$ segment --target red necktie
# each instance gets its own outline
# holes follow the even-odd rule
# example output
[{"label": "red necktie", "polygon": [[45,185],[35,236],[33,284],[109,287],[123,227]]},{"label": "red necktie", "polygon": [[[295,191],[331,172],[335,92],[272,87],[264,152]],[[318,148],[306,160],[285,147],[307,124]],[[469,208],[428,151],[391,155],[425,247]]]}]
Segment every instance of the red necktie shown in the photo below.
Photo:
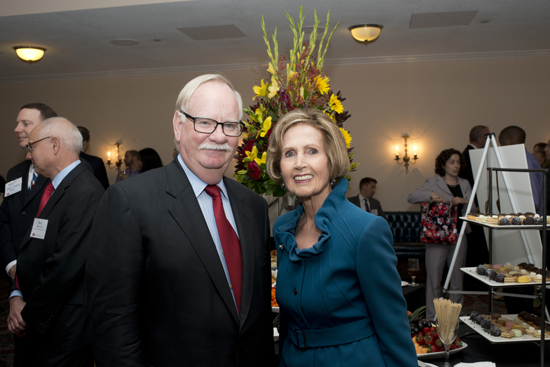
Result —
[{"label": "red necktie", "polygon": [[212,197],[213,206],[216,223],[231,281],[237,307],[239,314],[240,312],[241,291],[242,277],[242,259],[240,242],[233,228],[227,219],[224,210],[221,196],[220,195],[220,188],[216,185],[209,185],[205,188],[205,192]]},{"label": "red necktie", "polygon": [[48,201],[52,195],[55,189],[52,183],[50,182],[47,186],[41,198],[38,211],[37,216],[38,217]]}]

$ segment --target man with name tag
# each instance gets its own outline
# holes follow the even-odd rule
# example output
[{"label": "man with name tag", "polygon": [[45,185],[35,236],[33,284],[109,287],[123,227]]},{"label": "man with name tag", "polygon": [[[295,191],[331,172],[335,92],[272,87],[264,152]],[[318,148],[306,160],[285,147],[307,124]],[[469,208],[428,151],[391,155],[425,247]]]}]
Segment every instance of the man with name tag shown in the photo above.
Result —
[{"label": "man with name tag", "polygon": [[87,297],[84,280],[84,267],[90,243],[89,235],[96,208],[104,192],[103,186],[81,162],[78,157],[82,147],[82,137],[76,126],[64,118],[54,117],[44,121],[31,132],[27,146],[29,156],[35,167],[36,172],[51,180],[41,196],[38,212],[21,245],[15,279],[10,297],[10,312],[8,318],[8,329],[21,339],[15,350],[16,364],[22,366],[61,367],[93,366],[91,347],[91,338],[87,324]]},{"label": "man with name tag", "polygon": [[94,354],[97,366],[144,366],[245,367],[272,366],[274,354],[271,306],[271,272],[268,242],[270,232],[266,201],[249,189],[224,175],[233,158],[243,129],[241,97],[225,77],[218,74],[201,75],[187,83],[178,97],[172,121],[176,144],[180,153],[170,164],[138,175],[109,187],[98,208],[92,231],[94,244],[89,253],[86,266],[86,277],[90,298],[94,332]]},{"label": "man with name tag", "polygon": [[[36,216],[42,194],[49,181],[46,177],[37,174],[31,161],[25,160],[12,168],[8,171],[4,197],[0,210],[0,247],[1,265],[13,281],[16,271],[16,259],[23,238]],[[48,118],[57,116],[56,112],[50,107],[42,103],[31,103],[23,106],[18,114],[14,131],[18,140],[19,147],[25,149],[30,133],[40,122]]]},{"label": "man with name tag", "polygon": [[360,191],[359,195],[348,198],[349,201],[366,211],[378,216],[380,216],[387,220],[386,216],[383,210],[379,201],[373,198],[376,191],[377,180],[373,178],[369,177],[364,177],[360,182]]}]

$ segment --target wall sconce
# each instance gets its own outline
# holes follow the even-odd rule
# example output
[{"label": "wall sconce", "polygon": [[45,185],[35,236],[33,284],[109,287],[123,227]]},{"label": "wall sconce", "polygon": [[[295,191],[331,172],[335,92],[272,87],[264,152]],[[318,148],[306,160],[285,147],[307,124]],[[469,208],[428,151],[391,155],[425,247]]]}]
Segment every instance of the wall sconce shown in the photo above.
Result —
[{"label": "wall sconce", "polygon": [[15,46],[14,49],[18,57],[23,61],[27,62],[31,64],[40,60],[41,60],[46,50],[47,49],[39,47],[23,46]]},{"label": "wall sconce", "polygon": [[369,42],[373,41],[379,37],[382,27],[381,25],[373,24],[364,24],[360,25],[356,25],[349,27],[349,29],[354,39],[360,42]]},{"label": "wall sconce", "polygon": [[122,162],[120,154],[120,145],[122,144],[122,140],[119,140],[114,144],[116,148],[116,156],[117,158],[115,164],[115,167],[111,167],[111,153],[109,150],[107,154],[108,158],[107,163],[110,168],[114,168],[116,167],[117,170],[120,169]]},{"label": "wall sconce", "polygon": [[419,159],[417,155],[417,146],[414,146],[413,149],[414,153],[412,158],[408,156],[407,142],[407,138],[408,140],[409,136],[406,132],[402,137],[404,138],[404,155],[401,162],[401,158],[399,156],[399,147],[400,146],[396,145],[395,150],[395,156],[394,160],[396,160],[397,164],[401,165],[405,165],[406,173],[408,173],[408,166],[412,164],[415,164],[417,159]]}]

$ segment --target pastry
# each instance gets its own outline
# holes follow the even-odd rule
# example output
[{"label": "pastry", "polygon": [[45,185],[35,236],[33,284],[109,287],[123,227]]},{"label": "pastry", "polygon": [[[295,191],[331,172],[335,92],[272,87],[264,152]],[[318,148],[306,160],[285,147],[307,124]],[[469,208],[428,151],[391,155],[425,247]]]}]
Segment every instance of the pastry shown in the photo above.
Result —
[{"label": "pastry", "polygon": [[482,275],[486,275],[487,269],[482,265],[478,265],[478,267],[476,269],[477,274]]},{"label": "pastry", "polygon": [[471,212],[467,214],[467,219],[473,220],[477,220],[475,219],[478,218],[480,214],[479,213]]},{"label": "pastry", "polygon": [[490,335],[497,337],[501,336],[501,332],[498,328],[494,327],[495,328],[491,328],[489,332]]},{"label": "pastry", "polygon": [[511,221],[511,224],[514,225],[522,225],[522,220],[518,217],[513,217]]},{"label": "pastry", "polygon": [[501,273],[500,273],[496,275],[495,280],[497,282],[504,283],[505,275]]},{"label": "pastry", "polygon": [[527,283],[531,281],[531,278],[530,277],[525,275],[526,276],[521,276],[517,278],[517,282],[520,283]]},{"label": "pastry", "polygon": [[532,217],[526,217],[523,221],[523,225],[534,225],[535,223],[535,219]]},{"label": "pastry", "polygon": [[[541,274],[538,274],[534,275],[530,275],[531,280],[534,282],[538,283],[542,283],[542,276]],[[531,274],[533,274],[532,272]]]},{"label": "pastry", "polygon": [[490,264],[483,264],[483,266],[487,269],[492,269],[492,265]]},{"label": "pastry", "polygon": [[490,217],[486,217],[485,223],[493,225],[497,225],[499,223],[499,219],[497,215],[493,215]]},{"label": "pastry", "polygon": [[499,320],[497,319],[501,318],[501,314],[497,313],[493,313],[491,316],[492,319]]},{"label": "pastry", "polygon": [[505,332],[501,332],[501,338],[503,338],[510,339],[515,337],[515,333],[511,331],[507,331]]},{"label": "pastry", "polygon": [[506,277],[505,275],[504,283],[508,284],[511,283],[516,283],[518,282],[516,277],[515,277],[511,275],[507,275]]},{"label": "pastry", "polygon": [[533,336],[536,330],[534,327],[530,326],[527,330],[526,328],[526,334]]},{"label": "pastry", "polygon": [[513,327],[514,323],[512,321],[508,321],[505,323],[505,327],[506,327],[510,329]]},{"label": "pastry", "polygon": [[519,329],[514,329],[510,330],[515,334],[515,337],[520,338],[521,338],[523,334],[522,333]]},{"label": "pastry", "polygon": [[511,225],[511,223],[509,219],[505,217],[501,217],[498,223],[498,224],[502,226],[503,225]]},{"label": "pastry", "polygon": [[499,264],[494,264],[492,268],[495,270],[497,270],[503,266]]}]

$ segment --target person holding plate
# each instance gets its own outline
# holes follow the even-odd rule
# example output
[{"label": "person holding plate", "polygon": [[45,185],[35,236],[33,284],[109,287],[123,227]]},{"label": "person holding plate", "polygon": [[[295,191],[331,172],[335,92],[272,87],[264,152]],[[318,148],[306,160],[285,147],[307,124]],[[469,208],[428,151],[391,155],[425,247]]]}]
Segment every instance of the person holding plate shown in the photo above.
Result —
[{"label": "person holding plate", "polygon": [[397,261],[392,245],[392,235],[388,224],[384,219],[362,210],[347,200],[345,194],[348,188],[347,174],[350,166],[345,140],[337,125],[323,112],[313,109],[291,111],[279,120],[270,138],[267,160],[267,172],[274,181],[283,185],[300,199],[300,205],[294,210],[279,217],[272,228],[278,253],[278,272],[276,296],[280,307],[280,329],[279,346],[280,366],[418,366],[406,313],[406,303],[402,294],[400,278],[396,269]]}]

